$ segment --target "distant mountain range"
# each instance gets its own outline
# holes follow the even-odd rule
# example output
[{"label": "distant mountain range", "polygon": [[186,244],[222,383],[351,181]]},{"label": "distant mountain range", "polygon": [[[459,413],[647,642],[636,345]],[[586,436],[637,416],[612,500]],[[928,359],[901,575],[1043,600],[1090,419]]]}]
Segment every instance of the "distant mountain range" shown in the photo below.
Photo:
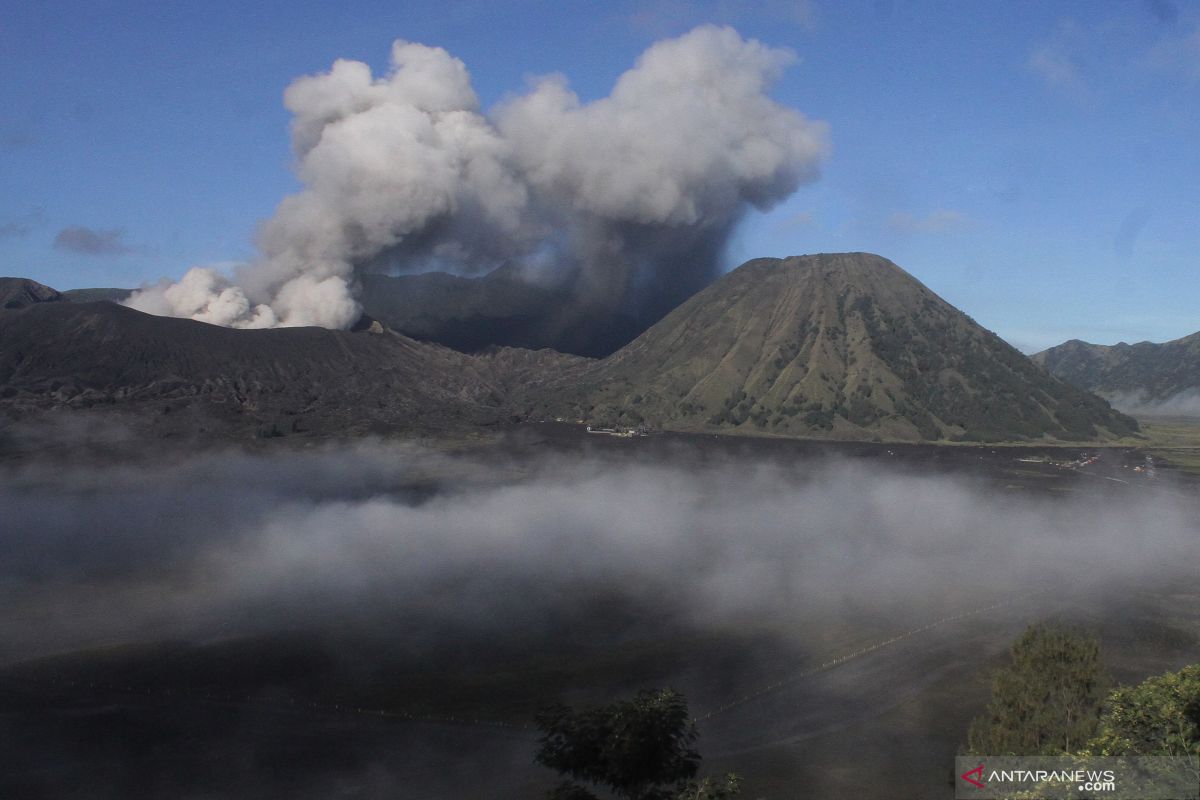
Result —
[{"label": "distant mountain range", "polygon": [[60,301],[77,302],[109,301],[119,302],[131,295],[131,290],[116,288],[89,288],[68,290],[60,292],[30,279],[22,278],[0,277],[0,308],[22,308],[35,303]]},{"label": "distant mountain range", "polygon": [[704,289],[621,349],[603,359],[494,346],[474,355],[410,338],[377,323],[358,333],[308,328],[247,331],[148,315],[108,302],[67,303],[55,297],[0,311],[0,411],[14,420],[61,408],[113,412],[151,436],[345,434],[411,429],[467,428],[557,417],[608,425],[852,439],[997,441],[1042,439],[1085,440],[1118,437],[1136,430],[1136,421],[1112,410],[1104,401],[1049,374],[885,259],[862,252],[751,261]]},{"label": "distant mountain range", "polygon": [[87,302],[108,301],[118,303],[128,298],[132,293],[130,289],[116,288],[81,288],[62,291],[62,299],[71,302]]},{"label": "distant mountain range", "polygon": [[1136,344],[1098,345],[1072,340],[1034,355],[1033,360],[1064,380],[1108,398],[1115,405],[1132,413],[1200,415],[1200,332],[1178,339],[1162,343],[1141,342]]}]

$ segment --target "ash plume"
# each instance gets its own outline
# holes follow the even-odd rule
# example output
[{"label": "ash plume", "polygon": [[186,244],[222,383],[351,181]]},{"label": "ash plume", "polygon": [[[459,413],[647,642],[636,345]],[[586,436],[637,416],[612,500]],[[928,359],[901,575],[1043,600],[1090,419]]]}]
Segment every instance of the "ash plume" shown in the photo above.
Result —
[{"label": "ash plume", "polygon": [[143,288],[126,302],[139,310],[237,327],[316,325],[347,328],[359,317],[355,277],[365,271],[397,273],[436,269],[475,275],[513,262],[527,278],[566,289],[571,301],[560,313],[602,318],[615,312],[644,317],[663,313],[715,277],[726,240],[749,208],[767,210],[815,177],[828,149],[828,127],[772,100],[766,92],[795,55],[742,37],[730,27],[705,26],[650,46],[604,98],[584,103],[561,75],[546,76],[484,113],[464,63],[442,49],[404,41],[394,42],[388,74],[376,77],[364,63],[338,59],[327,73],[299,78],[285,91],[301,192],[285,198],[258,234],[259,257],[226,276],[212,267],[194,267],[180,281]]}]

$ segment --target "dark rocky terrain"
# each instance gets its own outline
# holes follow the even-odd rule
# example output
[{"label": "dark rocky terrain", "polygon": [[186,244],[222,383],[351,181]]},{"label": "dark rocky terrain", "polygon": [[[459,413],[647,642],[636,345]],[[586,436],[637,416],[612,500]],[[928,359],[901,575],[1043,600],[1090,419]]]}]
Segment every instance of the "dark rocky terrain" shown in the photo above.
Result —
[{"label": "dark rocky terrain", "polygon": [[498,353],[479,359],[441,346],[421,343],[391,332],[352,332],[307,328],[243,331],[187,320],[152,316],[108,302],[90,303],[43,303],[0,313],[0,403],[11,420],[56,410],[55,420],[64,420],[63,412],[109,412],[153,435],[253,435],[270,437],[303,433],[346,436],[402,430],[433,430],[494,425],[509,419],[505,401],[509,386],[531,372],[540,373],[571,358],[547,352]]}]

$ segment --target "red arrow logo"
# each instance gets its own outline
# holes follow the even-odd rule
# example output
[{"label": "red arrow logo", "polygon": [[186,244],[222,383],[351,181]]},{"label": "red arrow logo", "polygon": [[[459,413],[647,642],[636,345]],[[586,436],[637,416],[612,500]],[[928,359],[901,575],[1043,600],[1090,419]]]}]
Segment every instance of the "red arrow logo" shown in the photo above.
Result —
[{"label": "red arrow logo", "polygon": [[983,779],[984,763],[981,762],[977,767],[964,773],[960,776],[963,780],[978,788],[985,788],[985,784],[979,780],[969,777],[972,775],[977,775],[979,779]]}]

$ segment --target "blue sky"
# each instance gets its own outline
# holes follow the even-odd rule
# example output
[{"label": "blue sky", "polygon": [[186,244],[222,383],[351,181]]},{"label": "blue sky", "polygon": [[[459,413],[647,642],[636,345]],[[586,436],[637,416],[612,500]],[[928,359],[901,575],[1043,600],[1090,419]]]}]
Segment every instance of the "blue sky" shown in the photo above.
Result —
[{"label": "blue sky", "polygon": [[137,285],[166,276],[177,279],[189,266],[249,259],[256,223],[269,216],[283,196],[296,190],[282,91],[295,77],[326,70],[336,57],[360,59],[382,73],[396,37],[443,47],[466,63],[485,108],[525,87],[530,76],[561,71],[585,100],[602,96],[650,43],[707,22],[732,25],[745,36],[794,50],[799,57],[772,92],[776,99],[830,125],[833,150],[819,181],[804,186],[771,213],[750,215],[729,248],[730,267],[751,257],[862,249],[886,255],[987,327],[1028,352],[1074,337],[1102,343],[1171,339],[1200,329],[1200,4],[1167,1],[1102,3],[740,2],[571,3],[567,2],[405,3],[259,3],[3,2],[0,20],[0,274],[28,276],[58,288]]}]

